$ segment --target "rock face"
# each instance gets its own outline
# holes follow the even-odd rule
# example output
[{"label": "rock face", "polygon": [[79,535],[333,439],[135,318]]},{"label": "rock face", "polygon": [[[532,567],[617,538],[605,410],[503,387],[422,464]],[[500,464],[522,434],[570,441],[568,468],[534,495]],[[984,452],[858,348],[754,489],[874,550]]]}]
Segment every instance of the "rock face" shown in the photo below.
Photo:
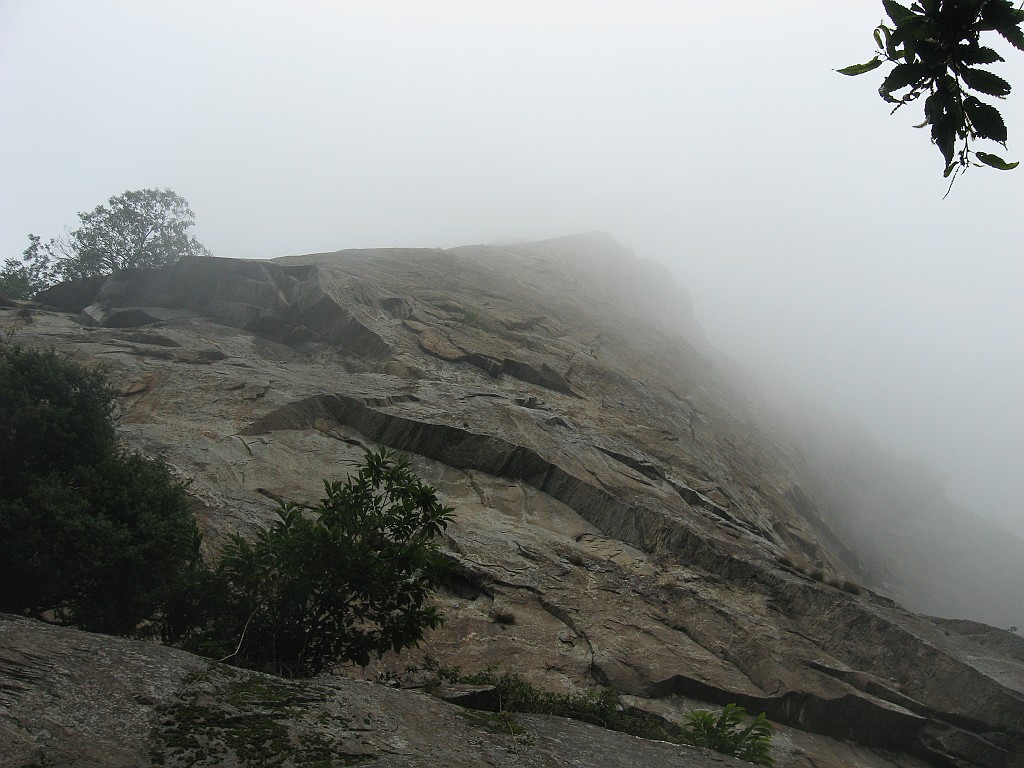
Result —
[{"label": "rock face", "polygon": [[235,669],[157,645],[83,633],[0,615],[0,764],[7,766],[126,766],[321,766],[370,765],[383,767],[462,768],[524,766],[528,768],[607,766],[614,768],[633,768],[638,760],[650,767],[740,768],[747,763],[701,750],[635,738],[578,722],[543,716],[518,716],[510,724],[496,716],[448,705],[428,695],[340,678],[296,682]]},{"label": "rock face", "polygon": [[[677,720],[689,706],[737,702],[780,723],[778,766],[1024,766],[1024,640],[1002,630],[917,616],[852,581],[865,581],[861,557],[801,483],[801,453],[758,410],[699,332],[686,299],[656,267],[637,259],[604,235],[590,235],[532,244],[438,250],[349,251],[259,262],[203,258],[56,288],[40,298],[53,308],[27,318],[0,315],[22,341],[56,346],[81,358],[104,362],[122,389],[120,424],[128,445],[164,457],[188,485],[212,550],[231,531],[251,532],[274,515],[268,496],[317,499],[324,477],[342,477],[365,449],[382,445],[409,453],[415,468],[457,511],[444,546],[465,565],[466,579],[439,599],[448,621],[424,646],[436,660],[472,671],[494,663],[552,689],[612,684],[637,707]],[[404,667],[404,656],[371,670],[376,675]]]}]

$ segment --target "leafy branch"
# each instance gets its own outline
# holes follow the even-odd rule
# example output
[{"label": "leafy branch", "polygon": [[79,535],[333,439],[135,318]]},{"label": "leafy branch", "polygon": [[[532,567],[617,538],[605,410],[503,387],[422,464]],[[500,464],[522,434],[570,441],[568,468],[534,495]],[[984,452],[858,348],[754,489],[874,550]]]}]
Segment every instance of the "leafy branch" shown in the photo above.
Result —
[{"label": "leafy branch", "polygon": [[959,174],[971,166],[984,165],[1001,170],[1013,170],[1019,162],[1008,162],[998,155],[972,149],[971,142],[977,139],[991,140],[1006,148],[1007,128],[998,108],[980,100],[979,95],[1003,99],[1011,92],[1011,85],[1001,77],[979,66],[1005,61],[998,52],[980,43],[982,32],[995,31],[1017,49],[1024,50],[1024,10],[1014,7],[1011,0],[920,0],[908,8],[893,0],[883,0],[883,6],[891,23],[882,22],[873,32],[878,52],[870,61],[838,69],[839,74],[856,76],[870,72],[885,64],[894,64],[878,89],[882,99],[893,105],[892,113],[924,96],[924,121],[915,127],[930,126],[931,140],[939,149],[944,159],[944,177],[951,178],[950,188]]}]

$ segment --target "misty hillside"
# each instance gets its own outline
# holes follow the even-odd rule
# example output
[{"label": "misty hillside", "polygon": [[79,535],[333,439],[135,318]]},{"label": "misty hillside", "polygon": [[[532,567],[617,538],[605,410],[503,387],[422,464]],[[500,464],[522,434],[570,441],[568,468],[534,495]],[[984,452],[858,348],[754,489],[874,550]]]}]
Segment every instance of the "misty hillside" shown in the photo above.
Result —
[{"label": "misty hillside", "polygon": [[869,585],[892,595],[912,609],[937,616],[973,619],[1005,628],[1023,626],[1024,541],[946,498],[941,480],[925,466],[887,454],[866,435],[848,426],[804,436],[800,444],[807,458],[808,483],[829,522],[861,557],[858,571]]},{"label": "misty hillside", "polygon": [[[1024,639],[1004,629],[1020,615],[1019,593],[1001,585],[1024,582],[1024,544],[961,515],[927,476],[895,463],[865,440],[837,438],[780,416],[747,376],[706,342],[686,294],[657,263],[638,258],[605,234],[593,233],[542,242],[440,249],[351,250],[262,261],[203,258],[55,286],[30,305],[0,315],[18,342],[57,348],[90,363],[104,362],[120,391],[120,432],[127,445],[164,458],[186,484],[211,552],[231,533],[251,534],[274,516],[274,496],[310,501],[321,493],[323,478],[343,477],[366,450],[382,446],[408,453],[415,469],[456,511],[443,548],[462,565],[463,576],[437,599],[448,621],[429,635],[420,654],[386,659],[366,674],[392,680],[424,656],[471,671],[497,665],[554,691],[612,685],[635,708],[677,722],[688,708],[736,702],[779,723],[778,766],[1020,765],[1024,754]],[[34,744],[56,739],[40,726]]]}]

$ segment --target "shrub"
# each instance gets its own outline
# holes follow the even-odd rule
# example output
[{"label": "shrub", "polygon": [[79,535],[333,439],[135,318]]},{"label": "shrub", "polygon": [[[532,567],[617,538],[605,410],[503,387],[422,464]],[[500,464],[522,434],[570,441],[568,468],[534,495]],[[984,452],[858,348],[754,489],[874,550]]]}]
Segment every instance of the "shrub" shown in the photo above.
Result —
[{"label": "shrub", "polygon": [[56,352],[27,349],[4,340],[0,345],[0,491],[0,610],[74,625],[88,630],[127,635],[162,634],[181,585],[181,575],[200,563],[200,538],[184,492],[163,463],[118,450],[112,417],[113,393],[101,371],[89,370]]},{"label": "shrub", "polygon": [[99,458],[113,455],[117,446],[112,414],[114,391],[109,385],[102,370],[90,370],[73,360],[55,352],[22,347],[9,341],[0,341],[0,443],[0,498],[7,500],[18,498],[42,477],[92,463]]},{"label": "shrub", "polygon": [[207,654],[228,655],[233,663],[292,676],[310,676],[341,660],[367,665],[371,655],[415,645],[442,617],[426,600],[449,574],[451,560],[440,553],[436,539],[445,528],[451,511],[438,502],[435,490],[413,475],[406,460],[385,452],[367,453],[365,465],[347,482],[325,483],[326,496],[316,508],[282,501],[279,520],[250,543],[237,536],[230,540],[213,571],[202,564],[201,539],[185,493],[162,462],[118,450],[112,414],[114,393],[101,370],[90,370],[64,356],[0,341],[0,609],[112,634],[153,635]]},{"label": "shrub", "polygon": [[489,615],[493,622],[500,625],[514,625],[516,622],[516,616],[514,612],[509,609],[492,609]]},{"label": "shrub", "polygon": [[863,592],[863,588],[858,584],[850,580],[844,580],[839,585],[842,590],[855,595],[861,595]]},{"label": "shrub", "polygon": [[696,710],[687,713],[687,723],[681,734],[684,743],[717,751],[759,765],[771,766],[774,762],[770,756],[772,730],[763,713],[759,714],[748,726],[741,727],[746,714],[743,707],[728,703],[719,717],[710,711]]},{"label": "shrub", "polygon": [[252,544],[236,535],[223,550],[211,584],[205,585],[208,620],[188,641],[193,647],[215,653],[229,653],[231,663],[293,677],[312,676],[342,661],[366,666],[372,656],[417,645],[426,629],[437,627],[443,621],[437,609],[424,603],[445,578],[449,560],[440,553],[436,539],[447,526],[451,510],[439,504],[435,490],[411,473],[407,460],[383,450],[377,453],[368,452],[358,473],[344,482],[325,482],[326,495],[317,506],[282,502],[278,521],[258,534]]}]

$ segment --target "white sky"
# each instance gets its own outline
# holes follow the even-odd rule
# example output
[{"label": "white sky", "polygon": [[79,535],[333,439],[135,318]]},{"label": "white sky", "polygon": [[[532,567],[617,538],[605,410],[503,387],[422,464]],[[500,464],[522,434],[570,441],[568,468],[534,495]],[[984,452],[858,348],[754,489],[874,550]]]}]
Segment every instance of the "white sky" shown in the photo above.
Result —
[{"label": "white sky", "polygon": [[[971,171],[944,201],[940,154],[912,124],[921,121],[917,107],[891,118],[876,92],[880,73],[845,79],[832,70],[872,56],[871,30],[883,15],[879,0],[606,1],[592,0],[185,2],[0,0],[0,258],[21,253],[29,231],[48,237],[77,222],[76,214],[128,189],[169,186],[188,199],[197,214],[199,238],[219,256],[260,258],[350,247],[449,246],[514,237],[534,239],[597,229],[670,266],[692,293],[697,315],[712,341],[759,376],[781,379],[860,422],[897,455],[921,457],[940,470],[954,499],[1024,534],[1024,278],[1021,237],[1024,172]],[[1000,105],[1011,131],[1008,159],[1024,159],[1024,54],[997,44],[1010,60],[996,69],[1019,90]]]}]

